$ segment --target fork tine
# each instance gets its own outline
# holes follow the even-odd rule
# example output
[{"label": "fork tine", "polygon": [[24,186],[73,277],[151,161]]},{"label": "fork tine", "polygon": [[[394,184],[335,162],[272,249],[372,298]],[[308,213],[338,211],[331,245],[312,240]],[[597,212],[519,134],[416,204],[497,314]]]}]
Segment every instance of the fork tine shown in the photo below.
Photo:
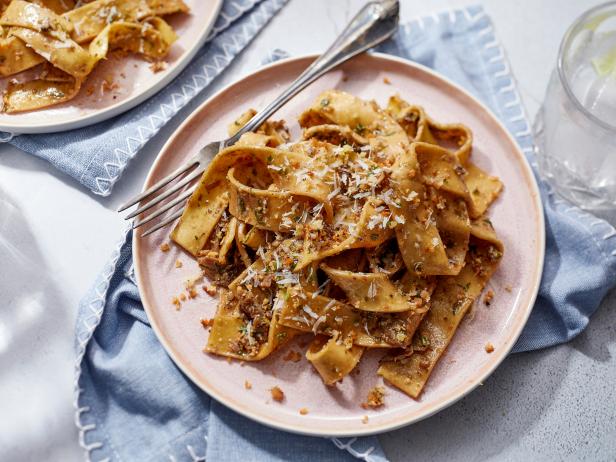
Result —
[{"label": "fork tine", "polygon": [[160,202],[173,194],[188,184],[202,173],[206,169],[203,167],[199,167],[192,172],[177,183],[173,185],[173,187],[167,190],[163,193],[153,199],[149,201],[144,205],[135,210],[125,217],[125,221],[136,216],[149,209]]},{"label": "fork tine", "polygon": [[141,237],[145,237],[162,228],[166,226],[174,221],[182,215],[184,209],[182,208],[170,216],[160,223],[148,230],[142,234],[141,233]]},{"label": "fork tine", "polygon": [[134,197],[124,204],[119,207],[118,212],[121,212],[141,201],[166,185],[182,174],[188,171],[199,163],[197,159],[192,159],[186,164],[185,164],[164,178],[160,180],[153,185],[145,191]]},{"label": "fork tine", "polygon": [[180,203],[186,200],[194,191],[196,187],[193,187],[185,192],[177,198],[163,205],[162,207],[146,217],[142,220],[138,222],[133,223],[132,229],[135,229],[147,223],[161,215],[168,210],[176,206]]}]

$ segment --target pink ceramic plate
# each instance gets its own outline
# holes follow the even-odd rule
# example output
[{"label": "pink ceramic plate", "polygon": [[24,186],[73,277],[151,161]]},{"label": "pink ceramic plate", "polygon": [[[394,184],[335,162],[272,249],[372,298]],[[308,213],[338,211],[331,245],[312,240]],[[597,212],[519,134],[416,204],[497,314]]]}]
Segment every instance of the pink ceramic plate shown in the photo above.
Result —
[{"label": "pink ceramic plate", "polygon": [[[383,383],[376,374],[377,362],[383,351],[371,351],[362,358],[359,374],[347,377],[339,386],[327,388],[305,358],[296,363],[282,360],[290,349],[301,350],[297,340],[260,363],[231,362],[202,352],[208,336],[199,319],[214,317],[217,300],[208,296],[198,284],[198,297],[183,302],[180,312],[175,310],[171,300],[183,291],[185,281],[199,274],[198,264],[174,245],[166,254],[158,247],[169,240],[170,227],[145,238],[134,237],[134,260],[141,296],[152,327],[169,354],[186,375],[211,396],[238,412],[264,424],[281,429],[310,435],[345,436],[383,432],[420,420],[452,404],[481,383],[508,354],[526,322],[538,291],[544,255],[544,227],[542,207],[534,177],[520,149],[501,123],[479,102],[465,91],[426,68],[406,61],[379,54],[358,57],[322,78],[296,97],[276,115],[289,123],[296,138],[299,132],[295,117],[324,89],[338,88],[385,105],[389,96],[398,92],[407,100],[421,105],[439,122],[463,122],[474,131],[473,160],[482,168],[500,177],[505,185],[504,192],[491,209],[492,221],[505,246],[504,257],[499,269],[488,285],[496,294],[490,307],[478,302],[473,313],[464,320],[450,347],[434,371],[421,398],[415,401],[387,384],[386,406],[373,412],[360,408],[370,388]],[[262,108],[287,86],[315,57],[304,57],[275,63],[222,90],[197,109],[179,128],[160,153],[146,181],[146,188],[174,169],[205,143],[225,137],[227,125],[248,108]],[[283,403],[273,402],[269,389],[278,385],[287,396]],[[496,350],[489,355],[484,348],[489,341]],[[246,379],[253,385],[251,390],[244,389]],[[307,415],[299,415],[302,407],[309,411]],[[366,424],[361,421],[366,414],[370,418]],[[176,269],[177,259],[184,264]]]},{"label": "pink ceramic plate", "polygon": [[[129,110],[153,95],[174,79],[186,66],[204,43],[215,21],[223,0],[184,0],[190,9],[190,14],[177,14],[165,17],[178,35],[178,39],[173,45],[168,56],[165,60],[168,64],[167,69],[155,73],[150,68],[150,63],[135,56],[116,58],[112,57],[99,63],[84,83],[77,97],[65,103],[45,109],[15,114],[0,113],[0,130],[15,133],[47,133],[74,129],[97,123]],[[104,80],[111,82],[111,88],[103,91]],[[5,89],[7,78],[0,82],[0,91]]]}]

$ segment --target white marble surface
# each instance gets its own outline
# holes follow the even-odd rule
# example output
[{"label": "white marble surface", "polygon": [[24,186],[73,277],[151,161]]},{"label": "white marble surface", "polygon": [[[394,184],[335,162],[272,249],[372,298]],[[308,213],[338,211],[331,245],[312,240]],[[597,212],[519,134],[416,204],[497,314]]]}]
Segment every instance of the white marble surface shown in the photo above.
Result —
[{"label": "white marble surface", "polygon": [[[73,423],[72,393],[73,371],[72,331],[78,302],[105,263],[124,226],[115,209],[120,202],[137,192],[157,151],[179,121],[207,95],[203,95],[147,145],[118,184],[111,198],[96,198],[41,160],[24,154],[9,146],[0,146],[0,356],[0,460],[82,460]],[[509,357],[484,385],[457,404],[426,421],[380,437],[391,460],[614,460],[616,456],[616,365],[615,322],[616,293],[612,293],[603,303],[584,334],[570,344],[542,351]],[[527,109],[533,118],[540,104],[561,36],[578,13],[599,2],[592,0],[520,0],[512,2],[485,0],[484,5],[495,24],[496,32],[507,51]],[[296,55],[324,49],[364,0],[292,0],[213,88],[236,79],[256,67],[267,50],[278,46]],[[402,19],[469,3],[462,0],[402,0]]]}]

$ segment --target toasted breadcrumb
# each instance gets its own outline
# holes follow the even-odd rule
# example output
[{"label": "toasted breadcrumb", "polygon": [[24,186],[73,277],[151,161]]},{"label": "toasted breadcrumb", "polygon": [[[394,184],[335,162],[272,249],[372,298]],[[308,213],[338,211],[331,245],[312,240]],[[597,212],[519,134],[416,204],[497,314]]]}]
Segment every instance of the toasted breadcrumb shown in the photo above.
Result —
[{"label": "toasted breadcrumb", "polygon": [[365,414],[362,418],[362,422],[363,424],[367,424],[369,420],[369,417],[366,415]]},{"label": "toasted breadcrumb", "polygon": [[252,385],[250,381],[246,380],[245,380],[244,384],[244,388],[247,390],[248,390],[252,389]]},{"label": "toasted breadcrumb", "polygon": [[299,414],[301,415],[305,415],[308,414],[309,410],[306,408],[302,408],[299,410]]},{"label": "toasted breadcrumb", "polygon": [[179,297],[181,301],[185,301],[187,298],[185,294],[183,292]]},{"label": "toasted breadcrumb", "polygon": [[106,76],[102,82],[101,84],[101,88],[103,92],[111,91],[116,89],[119,88],[119,85],[113,81],[113,78],[109,76]]},{"label": "toasted breadcrumb", "polygon": [[152,72],[157,73],[166,69],[167,67],[167,62],[163,61],[157,61],[152,63],[149,67]]},{"label": "toasted breadcrumb", "polygon": [[492,353],[494,350],[495,349],[492,343],[488,342],[485,346],[485,351],[488,353]]},{"label": "toasted breadcrumb", "polygon": [[283,401],[285,396],[283,391],[277,386],[275,386],[270,390],[272,398],[274,401],[281,402]]},{"label": "toasted breadcrumb", "polygon": [[211,296],[215,296],[217,292],[217,288],[214,286],[210,284],[211,285],[203,285],[202,288],[207,294]]},{"label": "toasted breadcrumb", "polygon": [[487,291],[484,297],[484,302],[486,306],[489,306],[494,297],[494,291],[490,289],[490,290]]},{"label": "toasted breadcrumb", "polygon": [[170,249],[170,247],[168,243],[164,243],[160,245],[160,250],[163,252],[168,252]]},{"label": "toasted breadcrumb", "polygon": [[203,327],[207,329],[208,328],[212,327],[214,323],[214,319],[207,319],[205,318],[200,321]]},{"label": "toasted breadcrumb", "polygon": [[287,361],[298,362],[300,361],[302,357],[301,353],[298,352],[293,350],[290,350],[283,358],[283,360]]},{"label": "toasted breadcrumb", "polygon": [[178,259],[177,259],[175,263],[175,267],[177,268],[181,268],[183,265],[182,261]]},{"label": "toasted breadcrumb", "polygon": [[176,310],[179,310],[181,305],[181,303],[178,297],[173,297],[172,300],[172,304],[175,306]]},{"label": "toasted breadcrumb", "polygon": [[362,408],[366,409],[371,408],[375,409],[381,407],[384,403],[384,397],[385,391],[382,386],[374,386],[368,393],[366,402],[361,404]]},{"label": "toasted breadcrumb", "polygon": [[386,77],[384,77],[383,80],[384,83],[388,85],[392,84],[391,83],[390,79]]},{"label": "toasted breadcrumb", "polygon": [[197,291],[193,288],[192,288],[188,290],[189,296],[192,299],[196,298],[198,294],[197,295]]}]

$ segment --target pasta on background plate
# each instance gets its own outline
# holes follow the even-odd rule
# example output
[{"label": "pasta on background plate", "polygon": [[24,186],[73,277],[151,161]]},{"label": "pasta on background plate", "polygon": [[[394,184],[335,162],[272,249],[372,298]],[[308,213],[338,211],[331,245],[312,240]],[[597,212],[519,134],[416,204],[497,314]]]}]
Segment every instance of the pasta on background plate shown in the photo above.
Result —
[{"label": "pasta on background plate", "polygon": [[[293,142],[283,122],[266,122],[257,132],[244,134],[237,144],[220,152],[207,168],[171,236],[172,240],[197,259],[207,278],[223,288],[205,351],[246,361],[260,361],[298,334],[311,333],[314,337],[305,354],[327,386],[340,381],[357,366],[366,348],[384,349],[378,374],[413,398],[417,398],[460,323],[498,265],[504,251],[485,212],[502,190],[501,182],[471,163],[472,132],[462,124],[442,125],[429,118],[421,107],[408,104],[397,96],[391,97],[385,109],[341,91],[327,90],[298,119],[304,136]],[[255,114],[249,110],[230,126],[233,134]]]},{"label": "pasta on background plate", "polygon": [[12,113],[41,109],[71,100],[78,94],[83,84],[98,62],[106,58],[112,52],[134,53],[154,62],[153,70],[164,68],[163,59],[177,38],[175,31],[162,17],[174,13],[187,13],[189,9],[182,0],[97,0],[93,1],[55,0],[0,0],[0,77],[11,77],[3,96],[3,112]]}]

